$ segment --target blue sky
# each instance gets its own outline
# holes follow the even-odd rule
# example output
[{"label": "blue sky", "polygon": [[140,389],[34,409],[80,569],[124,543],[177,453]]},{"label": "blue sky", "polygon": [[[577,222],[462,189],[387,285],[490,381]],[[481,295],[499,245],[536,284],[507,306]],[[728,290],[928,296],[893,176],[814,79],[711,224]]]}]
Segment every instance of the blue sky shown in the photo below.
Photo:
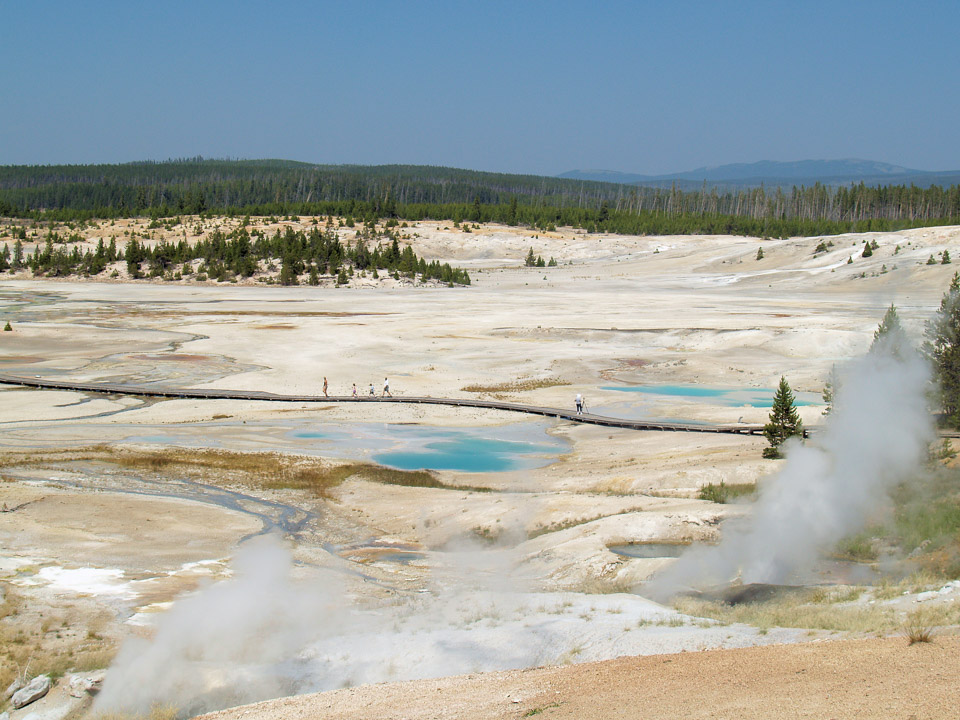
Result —
[{"label": "blue sky", "polygon": [[858,157],[927,170],[960,169],[960,40],[960,2],[645,2],[275,2],[271,3],[161,0],[153,3],[0,0],[0,164],[91,163],[193,156],[291,159],[327,163],[412,163],[549,175],[572,169],[605,169],[654,174],[735,162]]}]

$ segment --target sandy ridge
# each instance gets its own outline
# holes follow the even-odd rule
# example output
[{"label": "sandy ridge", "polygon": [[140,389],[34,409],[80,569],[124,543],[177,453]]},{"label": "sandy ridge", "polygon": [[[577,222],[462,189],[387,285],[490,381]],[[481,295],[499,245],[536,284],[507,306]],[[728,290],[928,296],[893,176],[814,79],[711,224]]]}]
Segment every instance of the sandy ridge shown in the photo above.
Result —
[{"label": "sandy ridge", "polygon": [[615,718],[651,720],[685,718],[885,718],[956,718],[960,709],[957,704],[960,673],[960,637],[938,637],[933,643],[908,646],[906,638],[892,637],[764,646],[737,649],[623,658],[594,663],[365,686],[258,703],[201,716],[208,720],[285,720],[335,718],[394,720],[551,718]]}]

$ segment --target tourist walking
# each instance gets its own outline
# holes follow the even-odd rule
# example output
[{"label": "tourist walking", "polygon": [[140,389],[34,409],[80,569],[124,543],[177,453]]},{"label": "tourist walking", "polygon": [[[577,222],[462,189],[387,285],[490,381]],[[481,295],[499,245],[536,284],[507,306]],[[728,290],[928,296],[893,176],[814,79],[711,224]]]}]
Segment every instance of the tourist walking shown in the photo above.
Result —
[{"label": "tourist walking", "polygon": [[358,390],[356,385],[357,384],[353,383],[352,388],[352,397],[357,398],[358,394]]},{"label": "tourist walking", "polygon": [[323,382],[322,390],[325,397],[329,397],[328,394],[328,382],[326,377],[324,377]]},{"label": "tourist walking", "polygon": [[370,383],[369,388],[369,395],[375,397],[375,391],[373,383]]},{"label": "tourist walking", "polygon": [[389,387],[389,383],[388,378],[385,377],[383,385],[383,391],[381,397],[388,396],[392,397]]},{"label": "tourist walking", "polygon": [[577,393],[575,398],[575,402],[576,410],[577,415],[583,415],[583,398],[581,393]]}]

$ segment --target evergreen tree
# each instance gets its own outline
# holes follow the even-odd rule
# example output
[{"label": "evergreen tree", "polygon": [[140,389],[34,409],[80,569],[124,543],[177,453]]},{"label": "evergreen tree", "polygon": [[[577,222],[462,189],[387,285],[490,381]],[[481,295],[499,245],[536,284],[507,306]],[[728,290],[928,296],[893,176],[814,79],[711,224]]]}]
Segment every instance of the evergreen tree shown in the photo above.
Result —
[{"label": "evergreen tree", "polygon": [[285,286],[298,285],[298,278],[294,266],[294,262],[288,257],[283,258],[279,280],[280,284]]},{"label": "evergreen tree", "polygon": [[942,255],[941,264],[951,264],[951,259],[948,251],[946,250],[945,250]]},{"label": "evergreen tree", "polygon": [[536,255],[535,255],[532,247],[530,247],[529,251],[525,259],[525,267],[532,267],[536,266]]},{"label": "evergreen tree", "polygon": [[926,324],[924,351],[933,366],[935,377],[939,387],[940,407],[948,425],[954,428],[960,428],[960,273],[955,273],[934,318]]},{"label": "evergreen tree", "polygon": [[887,310],[875,333],[869,352],[872,353],[885,350],[898,359],[902,359],[908,346],[908,339],[899,319],[895,306],[892,304]]},{"label": "evergreen tree", "polygon": [[785,378],[781,377],[779,386],[774,396],[772,408],[769,418],[769,422],[765,425],[763,433],[771,446],[763,450],[763,457],[774,459],[781,457],[780,448],[781,444],[789,438],[795,436],[803,436],[802,422],[794,405],[794,396]]},{"label": "evergreen tree", "polygon": [[133,278],[137,278],[141,277],[140,268],[140,263],[143,257],[142,250],[139,244],[135,239],[131,239],[126,246],[124,255],[127,265],[128,274]]},{"label": "evergreen tree", "polygon": [[506,224],[513,226],[518,224],[518,201],[516,196],[512,196],[507,213],[506,220]]},{"label": "evergreen tree", "polygon": [[865,258],[872,256],[873,250],[870,243],[865,243],[863,251],[861,256]]},{"label": "evergreen tree", "polygon": [[825,405],[822,415],[826,416],[832,413],[835,394],[839,386],[839,379],[835,365],[833,365],[827,380],[822,391],[822,398]]},{"label": "evergreen tree", "polygon": [[764,257],[764,253],[762,247],[759,247],[756,256],[756,260],[762,260]]}]

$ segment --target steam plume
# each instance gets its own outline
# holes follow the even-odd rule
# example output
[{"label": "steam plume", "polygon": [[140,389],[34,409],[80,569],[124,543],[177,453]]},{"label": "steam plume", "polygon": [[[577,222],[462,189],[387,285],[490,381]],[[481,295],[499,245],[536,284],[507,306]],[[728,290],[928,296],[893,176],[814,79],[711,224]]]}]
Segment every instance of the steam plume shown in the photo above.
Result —
[{"label": "steam plume", "polygon": [[835,393],[834,409],[822,430],[804,445],[794,440],[786,447],[787,461],[780,473],[764,481],[752,515],[725,526],[721,544],[693,548],[646,586],[644,594],[664,598],[682,589],[728,583],[739,577],[744,582],[784,583],[795,573],[809,568],[823,551],[828,550],[846,535],[861,528],[869,516],[885,500],[887,490],[904,479],[920,464],[933,433],[925,396],[929,380],[928,367],[914,350],[880,342],[870,353],[848,366]]},{"label": "steam plume", "polygon": [[[235,577],[180,599],[159,619],[153,639],[133,639],[125,643],[108,673],[94,711],[147,714],[154,705],[174,705],[182,716],[285,695],[332,689],[356,684],[441,676],[557,662],[575,640],[568,624],[554,616],[531,621],[532,603],[543,605],[547,600],[512,590],[524,584],[511,573],[515,555],[510,549],[475,550],[465,546],[448,554],[453,566],[442,572],[433,591],[376,602],[357,602],[334,571],[309,571],[311,577],[293,581],[290,554],[278,539],[264,536],[242,546],[234,560]],[[660,612],[651,603],[645,612]]]}]

